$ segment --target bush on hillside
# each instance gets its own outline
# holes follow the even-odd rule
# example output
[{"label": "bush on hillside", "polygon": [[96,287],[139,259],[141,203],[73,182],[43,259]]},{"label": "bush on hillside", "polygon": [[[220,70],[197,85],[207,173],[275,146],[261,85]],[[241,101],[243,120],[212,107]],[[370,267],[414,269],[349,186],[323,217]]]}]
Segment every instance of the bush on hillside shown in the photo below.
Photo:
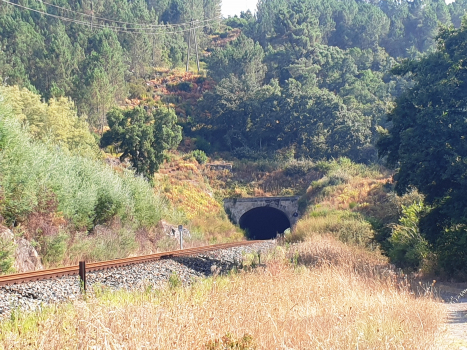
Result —
[{"label": "bush on hillside", "polygon": [[330,234],[336,238],[343,242],[365,247],[369,248],[373,248],[373,241],[374,233],[371,226],[360,214],[349,211],[345,211],[321,209],[316,208],[316,210],[310,212],[307,217],[298,222],[297,226],[291,234],[285,237],[288,242],[296,242],[305,241],[307,238],[317,234]]},{"label": "bush on hillside", "polygon": [[208,158],[204,151],[200,150],[195,150],[191,152],[191,154],[196,161],[200,164],[205,164],[208,159]]},{"label": "bush on hillside", "polygon": [[313,169],[330,177],[334,176],[338,178],[345,174],[345,178],[347,179],[351,177],[379,177],[381,173],[379,166],[375,165],[367,165],[354,162],[348,158],[344,157],[339,158],[330,161],[320,161],[316,162]]},{"label": "bush on hillside", "polygon": [[424,211],[424,207],[423,203],[419,202],[406,207],[407,206],[402,206],[402,214],[398,224],[393,225],[391,237],[389,238],[390,248],[388,254],[393,263],[403,268],[416,269],[420,268],[430,252],[428,243],[424,237],[421,234],[418,226],[420,214]]},{"label": "bush on hillside", "polygon": [[293,160],[288,162],[285,166],[284,170],[284,174],[287,176],[304,176],[308,174],[312,169],[313,171],[314,166],[313,162],[310,160]]},{"label": "bush on hillside", "polygon": [[0,109],[0,183],[2,194],[0,201],[0,213],[9,225],[25,221],[30,213],[36,210],[43,194],[51,191],[57,199],[57,210],[78,229],[90,230],[95,224],[107,222],[114,217],[118,217],[136,227],[150,227],[155,225],[169,206],[162,197],[155,195],[149,183],[141,177],[136,177],[133,171],[125,170],[120,175],[102,162],[87,158],[71,155],[61,148],[51,148],[44,144],[33,140],[25,126],[21,126],[20,122],[2,105]]},{"label": "bush on hillside", "polygon": [[96,232],[92,235],[89,236],[83,233],[77,234],[75,239],[72,243],[67,252],[70,262],[83,261],[102,261],[119,258],[124,258],[135,252],[138,247],[134,231],[127,227],[124,227],[119,229],[109,230],[106,232]]},{"label": "bush on hillside", "polygon": [[89,126],[83,118],[78,117],[74,104],[66,98],[50,99],[48,103],[41,102],[41,96],[30,91],[25,88],[0,86],[0,94],[12,110],[12,114],[21,122],[33,139],[40,140],[49,144],[53,147],[59,146],[64,152],[89,157],[94,159],[99,157],[100,151],[95,138],[89,130]]},{"label": "bush on hillside", "polygon": [[196,148],[203,151],[208,154],[212,151],[212,147],[211,144],[207,140],[202,137],[197,137],[195,141]]},{"label": "bush on hillside", "polygon": [[467,279],[466,265],[467,267],[467,225],[463,225],[459,224],[445,229],[444,233],[438,241],[436,252],[439,258],[439,267],[450,276],[453,276],[462,280]]},{"label": "bush on hillside", "polygon": [[13,242],[0,236],[0,274],[3,274],[8,273],[13,271],[14,256],[15,246]]},{"label": "bush on hillside", "polygon": [[235,148],[231,153],[234,156],[240,159],[254,160],[258,160],[267,158],[267,154],[264,152],[255,150],[246,146],[242,147]]},{"label": "bush on hillside", "polygon": [[61,233],[57,235],[50,237],[42,237],[42,243],[40,247],[40,251],[42,258],[43,263],[47,266],[56,265],[63,261],[68,244],[69,236],[65,233]]}]

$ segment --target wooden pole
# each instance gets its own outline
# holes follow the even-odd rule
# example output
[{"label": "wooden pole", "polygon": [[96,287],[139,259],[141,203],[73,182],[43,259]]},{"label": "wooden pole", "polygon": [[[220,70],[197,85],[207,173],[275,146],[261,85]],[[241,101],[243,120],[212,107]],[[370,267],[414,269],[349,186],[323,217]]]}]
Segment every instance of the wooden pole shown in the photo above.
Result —
[{"label": "wooden pole", "polygon": [[79,264],[79,271],[80,283],[82,291],[84,294],[86,291],[86,270],[85,261],[80,261]]}]

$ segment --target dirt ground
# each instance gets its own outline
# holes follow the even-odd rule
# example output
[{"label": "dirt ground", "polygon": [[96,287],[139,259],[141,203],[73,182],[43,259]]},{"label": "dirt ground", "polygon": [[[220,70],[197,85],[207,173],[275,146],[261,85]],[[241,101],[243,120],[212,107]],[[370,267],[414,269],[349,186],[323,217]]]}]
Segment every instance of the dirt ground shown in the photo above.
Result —
[{"label": "dirt ground", "polygon": [[439,347],[440,350],[467,350],[467,283],[441,283],[438,287],[439,292],[448,310],[448,322],[446,325],[446,338],[441,341]]}]

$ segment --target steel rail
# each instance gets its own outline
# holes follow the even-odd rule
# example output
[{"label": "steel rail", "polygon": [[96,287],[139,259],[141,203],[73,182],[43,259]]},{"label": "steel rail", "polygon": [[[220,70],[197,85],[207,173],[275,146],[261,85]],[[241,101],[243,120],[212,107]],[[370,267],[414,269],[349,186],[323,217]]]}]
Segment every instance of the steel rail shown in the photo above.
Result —
[{"label": "steel rail", "polygon": [[[158,253],[147,255],[127,258],[117,259],[107,261],[91,263],[86,264],[86,272],[98,271],[113,268],[126,266],[175,257],[188,256],[201,253],[224,249],[249,245],[265,241],[242,241],[240,242],[236,242],[205,246],[173,251]],[[0,276],[0,286],[10,285],[40,280],[55,278],[65,276],[69,276],[78,275],[79,271],[79,265],[74,265],[59,268],[21,273]]]}]

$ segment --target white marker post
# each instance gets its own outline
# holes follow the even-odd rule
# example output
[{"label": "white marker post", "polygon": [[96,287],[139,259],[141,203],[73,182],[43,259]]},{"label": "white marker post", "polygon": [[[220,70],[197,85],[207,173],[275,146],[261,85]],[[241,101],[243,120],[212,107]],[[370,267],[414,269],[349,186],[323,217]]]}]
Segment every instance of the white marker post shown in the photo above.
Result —
[{"label": "white marker post", "polygon": [[180,238],[180,250],[184,249],[183,248],[183,227],[184,226],[180,225],[178,227]]}]

